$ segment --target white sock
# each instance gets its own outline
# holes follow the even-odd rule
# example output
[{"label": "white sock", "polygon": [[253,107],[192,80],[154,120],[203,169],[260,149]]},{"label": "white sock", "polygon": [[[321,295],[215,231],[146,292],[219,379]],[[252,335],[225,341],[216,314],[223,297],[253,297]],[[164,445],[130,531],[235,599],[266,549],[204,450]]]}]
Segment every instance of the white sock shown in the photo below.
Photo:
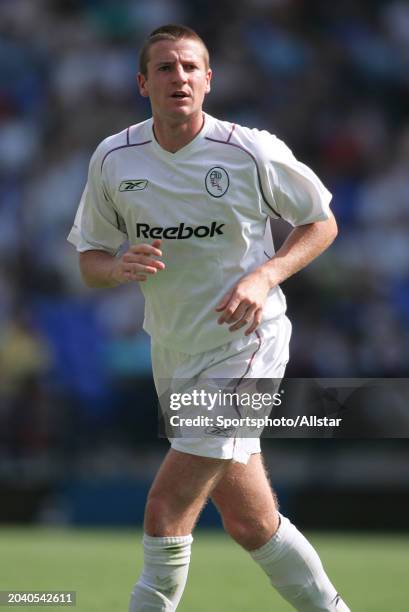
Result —
[{"label": "white sock", "polygon": [[307,540],[288,519],[280,515],[281,523],[276,533],[266,544],[250,553],[253,558],[262,568],[268,576],[272,584],[282,596],[286,600],[297,610],[301,612],[350,612],[348,607],[341,599],[325,572],[317,553]]},{"label": "white sock", "polygon": [[144,551],[144,567],[141,575],[132,592],[129,608],[129,612],[173,612],[177,607],[182,596],[188,573],[190,559],[192,536],[158,537],[152,537],[145,534],[143,539]]}]

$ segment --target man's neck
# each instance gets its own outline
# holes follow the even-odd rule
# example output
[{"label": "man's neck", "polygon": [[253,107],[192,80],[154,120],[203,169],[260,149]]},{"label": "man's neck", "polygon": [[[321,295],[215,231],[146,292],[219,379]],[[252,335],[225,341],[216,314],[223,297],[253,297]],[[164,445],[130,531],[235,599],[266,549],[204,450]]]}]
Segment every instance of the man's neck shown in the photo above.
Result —
[{"label": "man's neck", "polygon": [[196,115],[187,119],[183,122],[174,122],[164,121],[154,116],[154,122],[153,127],[155,138],[162,148],[169,152],[174,153],[181,149],[194,139],[201,130],[204,124],[204,114],[201,112]]}]

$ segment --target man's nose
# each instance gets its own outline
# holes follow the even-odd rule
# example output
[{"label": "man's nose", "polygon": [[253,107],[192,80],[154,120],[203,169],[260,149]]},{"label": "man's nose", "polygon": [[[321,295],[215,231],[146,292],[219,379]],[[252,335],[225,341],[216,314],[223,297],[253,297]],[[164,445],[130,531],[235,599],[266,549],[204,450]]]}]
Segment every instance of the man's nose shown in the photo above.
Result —
[{"label": "man's nose", "polygon": [[176,64],[175,69],[173,75],[174,79],[174,82],[179,83],[185,83],[187,79],[187,76],[185,71],[182,65],[178,64]]}]

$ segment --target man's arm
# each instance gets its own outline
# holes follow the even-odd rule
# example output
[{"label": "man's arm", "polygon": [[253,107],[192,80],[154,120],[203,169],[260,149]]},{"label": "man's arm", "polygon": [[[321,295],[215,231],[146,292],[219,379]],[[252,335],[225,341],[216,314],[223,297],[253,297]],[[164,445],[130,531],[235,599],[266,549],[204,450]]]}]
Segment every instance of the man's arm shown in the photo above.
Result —
[{"label": "man's arm", "polygon": [[165,264],[161,261],[154,259],[154,256],[159,257],[163,256],[160,248],[161,240],[154,240],[152,245],[146,244],[140,244],[135,246],[131,246],[121,257],[116,257],[105,251],[97,250],[90,250],[80,253],[80,268],[83,280],[87,286],[94,288],[106,288],[113,287],[126,282],[139,281],[145,281],[149,275],[153,275],[165,268]]},{"label": "man's arm", "polygon": [[304,225],[294,228],[272,259],[241,279],[223,298],[216,310],[222,313],[218,320],[219,324],[231,324],[229,330],[234,331],[244,326],[249,325],[245,335],[251,334],[260,324],[264,307],[270,290],[306,266],[330,246],[337,234],[337,224],[334,216],[331,212],[327,220]]},{"label": "man's arm", "polygon": [[271,260],[267,262],[260,268],[264,268],[270,279],[270,289],[279,284],[306,266],[310,263],[330,246],[335,239],[338,233],[337,224],[334,216],[331,211],[329,219],[297,227],[293,229],[283,244]]}]

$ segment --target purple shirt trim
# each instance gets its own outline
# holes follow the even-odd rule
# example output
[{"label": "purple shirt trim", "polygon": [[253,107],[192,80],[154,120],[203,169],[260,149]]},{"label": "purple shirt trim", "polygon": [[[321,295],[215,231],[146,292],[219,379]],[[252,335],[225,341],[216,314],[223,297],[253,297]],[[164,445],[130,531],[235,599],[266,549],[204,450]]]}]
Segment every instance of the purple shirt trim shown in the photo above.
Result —
[{"label": "purple shirt trim", "polygon": [[236,125],[237,124],[233,124],[228,138],[226,142],[229,143],[235,129]]}]

